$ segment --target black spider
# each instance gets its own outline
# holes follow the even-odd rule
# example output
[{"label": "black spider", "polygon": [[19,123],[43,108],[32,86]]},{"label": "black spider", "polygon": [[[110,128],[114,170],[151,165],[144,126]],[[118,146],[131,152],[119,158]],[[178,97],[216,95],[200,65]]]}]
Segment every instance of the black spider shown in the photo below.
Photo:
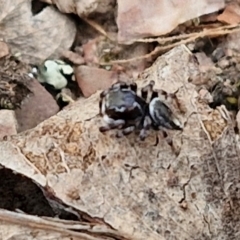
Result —
[{"label": "black spider", "polygon": [[169,96],[164,90],[158,91],[153,90],[154,81],[151,81],[148,85],[141,89],[141,97],[137,93],[137,87],[136,83],[128,84],[124,82],[118,82],[114,84],[108,89],[104,91],[100,94],[100,115],[103,116],[106,125],[99,128],[102,133],[111,129],[119,129],[119,130],[116,136],[120,137],[123,135],[127,135],[136,130],[140,131],[139,136],[141,140],[145,139],[150,128],[157,130],[161,128],[180,130],[182,129],[179,122],[175,117],[170,109],[160,98],[160,94],[166,98]]}]

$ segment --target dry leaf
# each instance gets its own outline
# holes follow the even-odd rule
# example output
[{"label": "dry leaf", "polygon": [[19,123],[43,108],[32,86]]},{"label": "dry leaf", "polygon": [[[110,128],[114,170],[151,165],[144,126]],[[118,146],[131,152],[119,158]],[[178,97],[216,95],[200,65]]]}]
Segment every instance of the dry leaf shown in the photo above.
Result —
[{"label": "dry leaf", "polygon": [[[25,214],[12,212],[0,209],[0,224],[1,230],[0,237],[5,240],[7,239],[30,240],[56,239],[67,240],[104,240],[107,238],[98,237],[94,237],[95,232],[103,232],[107,230],[100,227],[98,231],[94,231],[94,227],[93,225],[76,222],[71,221],[67,221],[51,218],[42,218]],[[93,236],[87,234],[81,231],[81,230],[92,233]],[[113,236],[117,233],[113,230],[109,230]],[[73,231],[77,229],[79,231]]]},{"label": "dry leaf", "polygon": [[230,24],[236,24],[240,23],[240,6],[237,2],[233,2],[229,4],[228,4],[225,9],[223,13],[218,16],[217,19],[218,21]]},{"label": "dry leaf", "polygon": [[[192,239],[236,239],[239,231],[240,223],[235,217],[240,214],[240,198],[237,188],[239,184],[239,170],[238,145],[232,144],[236,142],[235,135],[232,127],[221,120],[221,112],[214,111],[214,121],[219,121],[218,125],[223,131],[213,142],[210,137],[211,127],[207,131],[203,123],[212,120],[211,109],[205,104],[198,102],[198,95],[193,84],[187,82],[190,76],[199,74],[198,66],[192,61],[189,53],[184,46],[179,46],[157,59],[153,66],[142,73],[137,82],[142,86],[151,80],[156,80],[156,89],[163,89],[171,94],[177,90],[177,97],[180,104],[186,108],[184,115],[179,114],[179,118],[185,126],[183,132],[168,131],[168,135],[172,138],[174,148],[170,147],[160,133],[152,131],[148,139],[144,142],[139,142],[134,134],[116,140],[114,130],[102,135],[98,129],[103,120],[98,116],[98,108],[99,92],[87,99],[81,99],[28,132],[23,133],[4,142],[0,142],[0,162],[1,166],[11,169],[32,179],[44,189],[53,193],[66,204],[94,219],[102,220],[101,228],[105,227],[104,236],[119,239],[139,240]],[[80,229],[77,233],[85,233],[89,237],[92,232]],[[103,235],[98,232],[94,236],[100,239]],[[113,233],[109,226],[116,230],[118,238]],[[28,231],[33,225],[28,225]],[[177,147],[178,151],[174,152]]]},{"label": "dry leaf", "polygon": [[8,44],[14,54],[15,53],[20,54],[21,59],[25,62],[33,64],[38,64],[49,57],[54,57],[59,58],[61,51],[70,48],[73,42],[76,32],[76,28],[74,24],[67,16],[60,13],[52,7],[46,7],[41,12],[34,16],[32,15],[31,8],[31,0],[17,0],[13,3],[8,1],[0,0],[0,37]]},{"label": "dry leaf", "polygon": [[118,38],[119,42],[127,44],[132,42],[137,39],[146,37],[155,36],[166,34],[170,32],[180,24],[192,19],[199,17],[205,14],[211,13],[223,8],[224,6],[224,0],[200,0],[196,1],[192,0],[182,1],[176,0],[172,1],[166,0],[152,0],[151,2],[147,0],[132,0],[131,2],[126,0],[118,1],[118,12],[117,23],[119,31],[118,34]]}]

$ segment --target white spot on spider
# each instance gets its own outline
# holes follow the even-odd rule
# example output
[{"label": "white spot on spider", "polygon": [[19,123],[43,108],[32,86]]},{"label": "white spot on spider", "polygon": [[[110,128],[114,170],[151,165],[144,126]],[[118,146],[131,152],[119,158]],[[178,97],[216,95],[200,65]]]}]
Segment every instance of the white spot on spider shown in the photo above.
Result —
[{"label": "white spot on spider", "polygon": [[173,118],[173,122],[178,126],[182,128],[181,122],[176,118]]},{"label": "white spot on spider", "polygon": [[32,73],[35,74],[33,73],[37,74],[38,72],[37,68],[35,67],[32,68]]},{"label": "white spot on spider", "polygon": [[125,121],[121,119],[119,119],[115,120],[111,118],[107,115],[105,114],[103,117],[104,121],[108,124],[111,125],[120,125],[123,124],[121,125],[125,124]]},{"label": "white spot on spider", "polygon": [[28,75],[30,78],[34,78],[34,75],[32,73],[28,73]]},{"label": "white spot on spider", "polygon": [[103,117],[103,120],[108,124],[113,124],[114,123],[114,119],[110,118],[109,116],[105,114]]},{"label": "white spot on spider", "polygon": [[105,101],[104,97],[102,100],[101,107],[101,113],[104,114],[106,110]]},{"label": "white spot on spider", "polygon": [[154,112],[155,105],[156,105],[159,100],[160,102],[159,98],[155,98],[150,102],[149,106],[149,110],[150,114],[154,121],[156,121],[155,115]]},{"label": "white spot on spider", "polygon": [[124,112],[126,109],[127,108],[122,106],[120,107],[115,107],[116,112]]}]

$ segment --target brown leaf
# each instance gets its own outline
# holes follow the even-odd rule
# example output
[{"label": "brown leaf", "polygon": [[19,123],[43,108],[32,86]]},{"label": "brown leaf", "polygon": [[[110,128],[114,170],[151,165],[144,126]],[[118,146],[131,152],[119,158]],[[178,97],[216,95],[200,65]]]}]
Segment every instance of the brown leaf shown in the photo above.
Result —
[{"label": "brown leaf", "polygon": [[62,50],[67,49],[72,45],[76,32],[76,28],[73,22],[66,16],[60,13],[52,7],[46,7],[39,13],[33,16],[31,10],[31,0],[16,0],[13,4],[8,1],[0,0],[0,38],[3,38],[5,42],[9,45],[13,53],[18,53],[24,62],[35,64],[38,64],[49,57],[54,57],[59,58]]},{"label": "brown leaf", "polygon": [[233,2],[233,3],[228,4],[225,9],[223,13],[218,16],[217,19],[218,21],[230,24],[236,24],[240,23],[240,6],[237,2]]},{"label": "brown leaf", "polygon": [[224,7],[224,0],[218,0],[214,1],[210,0],[203,0],[199,1],[189,0],[181,1],[157,0],[153,0],[150,2],[147,0],[132,0],[131,2],[127,0],[118,1],[118,12],[117,23],[119,31],[118,32],[118,38],[119,42],[124,43],[131,43],[135,40],[141,38],[153,36],[157,36],[169,33],[180,24],[192,19],[199,17],[202,15],[214,12]]}]

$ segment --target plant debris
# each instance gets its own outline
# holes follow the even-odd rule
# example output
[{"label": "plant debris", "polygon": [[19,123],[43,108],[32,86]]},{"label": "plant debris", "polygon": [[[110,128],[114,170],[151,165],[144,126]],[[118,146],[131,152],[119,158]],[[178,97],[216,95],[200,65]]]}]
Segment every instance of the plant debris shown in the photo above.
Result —
[{"label": "plant debris", "polygon": [[11,109],[15,110],[16,108],[20,108],[23,101],[26,97],[28,97],[31,92],[31,91],[28,86],[30,81],[30,77],[26,76],[22,76],[17,74],[11,75],[6,74],[5,72],[0,71],[0,109]]}]

